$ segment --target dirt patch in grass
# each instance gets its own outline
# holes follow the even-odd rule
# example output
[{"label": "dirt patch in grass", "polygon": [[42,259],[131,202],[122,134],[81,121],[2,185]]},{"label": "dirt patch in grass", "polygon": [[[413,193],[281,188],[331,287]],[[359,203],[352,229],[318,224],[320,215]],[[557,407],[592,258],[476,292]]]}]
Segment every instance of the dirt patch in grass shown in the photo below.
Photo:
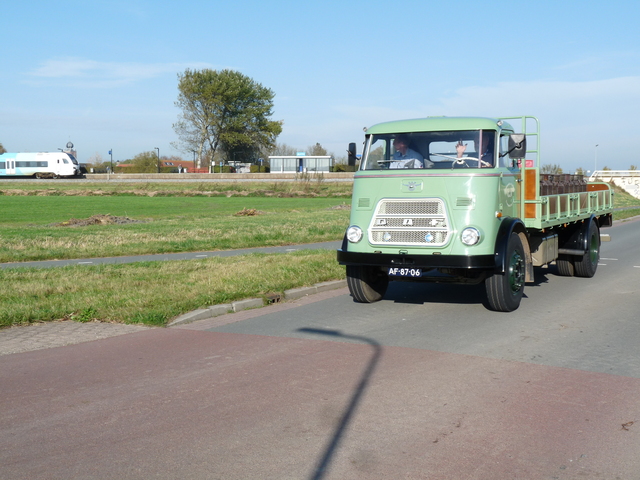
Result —
[{"label": "dirt patch in grass", "polygon": [[[116,189],[112,190],[90,189],[60,189],[56,188],[40,189],[0,189],[0,195],[11,196],[130,196],[159,197],[232,197],[236,196],[241,197],[255,196],[260,197],[299,198],[308,198],[326,196],[345,196],[345,193],[326,193],[322,194],[312,190],[301,191],[297,190],[287,190],[279,191],[266,189],[244,190],[210,190],[199,187],[194,189],[177,190],[133,189]],[[290,188],[289,184],[282,187]]]},{"label": "dirt patch in grass", "polygon": [[115,216],[108,214],[104,215],[98,214],[85,219],[77,219],[73,218],[63,222],[52,224],[54,226],[68,227],[96,225],[111,225],[118,224],[118,225],[134,223],[144,223],[141,221],[132,219],[128,217]]},{"label": "dirt patch in grass", "polygon": [[253,216],[262,215],[266,213],[256,209],[252,209],[242,208],[244,209],[240,211],[233,215],[236,216]]},{"label": "dirt patch in grass", "polygon": [[329,210],[351,210],[351,205],[349,204],[342,204],[330,207],[329,206]]}]

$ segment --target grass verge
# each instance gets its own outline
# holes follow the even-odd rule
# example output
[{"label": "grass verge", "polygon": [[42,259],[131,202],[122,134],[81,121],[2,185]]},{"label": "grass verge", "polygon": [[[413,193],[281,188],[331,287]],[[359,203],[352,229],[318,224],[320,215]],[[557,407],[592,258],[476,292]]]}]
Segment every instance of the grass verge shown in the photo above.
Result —
[{"label": "grass verge", "polygon": [[638,208],[628,208],[623,210],[615,211],[613,215],[614,221],[623,220],[634,217],[639,216],[640,216],[640,207]]},{"label": "grass verge", "polygon": [[0,310],[0,327],[44,321],[68,319],[84,322],[96,320],[107,322],[134,323],[161,326],[177,316],[199,308],[282,292],[288,289],[344,278],[344,268],[336,263],[334,250],[305,250],[284,254],[256,254],[227,258],[214,257],[201,260],[154,262],[114,265],[78,266],[44,269],[23,268],[0,270],[0,291],[4,292]]}]

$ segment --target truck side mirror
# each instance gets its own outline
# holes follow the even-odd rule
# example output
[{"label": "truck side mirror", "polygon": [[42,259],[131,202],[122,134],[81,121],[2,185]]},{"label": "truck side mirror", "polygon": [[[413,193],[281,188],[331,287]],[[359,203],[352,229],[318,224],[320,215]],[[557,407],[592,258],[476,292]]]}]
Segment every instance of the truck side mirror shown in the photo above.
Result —
[{"label": "truck side mirror", "polygon": [[508,154],[511,159],[521,159],[525,158],[526,154],[526,134],[513,134],[509,136],[509,147]]},{"label": "truck side mirror", "polygon": [[355,166],[357,158],[356,153],[356,145],[355,143],[351,143],[349,144],[348,153],[348,165],[351,166]]}]

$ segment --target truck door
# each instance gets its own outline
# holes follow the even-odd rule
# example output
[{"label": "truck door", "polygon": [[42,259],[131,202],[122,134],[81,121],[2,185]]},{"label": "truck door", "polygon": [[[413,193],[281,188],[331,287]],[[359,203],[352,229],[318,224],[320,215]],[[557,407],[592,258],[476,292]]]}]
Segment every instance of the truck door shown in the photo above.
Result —
[{"label": "truck door", "polygon": [[499,166],[507,168],[509,172],[501,177],[501,202],[503,209],[503,214],[510,217],[518,217],[518,207],[521,197],[521,182],[518,182],[520,171],[517,165],[512,162],[508,156],[508,135],[501,135],[500,140],[500,145]]}]

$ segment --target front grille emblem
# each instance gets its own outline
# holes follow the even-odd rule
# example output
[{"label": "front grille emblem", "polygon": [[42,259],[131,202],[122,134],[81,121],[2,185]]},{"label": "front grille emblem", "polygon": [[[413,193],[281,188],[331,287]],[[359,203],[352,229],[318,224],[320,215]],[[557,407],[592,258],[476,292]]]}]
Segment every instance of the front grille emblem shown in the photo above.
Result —
[{"label": "front grille emblem", "polygon": [[411,181],[409,182],[405,182],[404,181],[403,186],[407,188],[407,190],[411,192],[415,191],[417,187],[421,185],[421,182],[415,182]]}]

